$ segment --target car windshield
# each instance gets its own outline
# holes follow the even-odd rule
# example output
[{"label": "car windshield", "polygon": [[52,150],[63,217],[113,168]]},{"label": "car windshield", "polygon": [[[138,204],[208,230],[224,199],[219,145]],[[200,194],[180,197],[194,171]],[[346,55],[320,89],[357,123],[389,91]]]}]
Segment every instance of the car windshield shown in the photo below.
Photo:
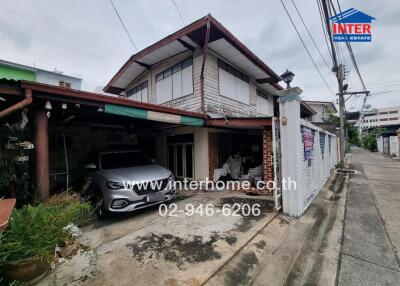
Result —
[{"label": "car windshield", "polygon": [[101,163],[102,169],[111,169],[124,168],[136,166],[147,165],[152,164],[152,160],[141,152],[117,152],[113,153],[106,153],[101,155]]}]

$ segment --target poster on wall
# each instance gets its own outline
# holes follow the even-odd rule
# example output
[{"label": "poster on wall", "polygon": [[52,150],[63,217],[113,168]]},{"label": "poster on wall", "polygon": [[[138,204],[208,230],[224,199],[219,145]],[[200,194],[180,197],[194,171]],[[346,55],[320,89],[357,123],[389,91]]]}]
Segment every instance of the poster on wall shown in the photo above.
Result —
[{"label": "poster on wall", "polygon": [[325,133],[319,132],[320,146],[322,159],[324,159],[325,143]]},{"label": "poster on wall", "polygon": [[302,130],[302,139],[304,147],[304,160],[308,161],[308,164],[310,167],[311,163],[312,155],[314,140],[314,131],[309,128],[303,126],[301,132]]}]

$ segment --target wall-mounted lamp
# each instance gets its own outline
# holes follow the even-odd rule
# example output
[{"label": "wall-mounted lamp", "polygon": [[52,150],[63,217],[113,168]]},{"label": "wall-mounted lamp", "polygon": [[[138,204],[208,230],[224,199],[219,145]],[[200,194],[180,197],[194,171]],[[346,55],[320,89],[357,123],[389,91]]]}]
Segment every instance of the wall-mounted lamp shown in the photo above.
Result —
[{"label": "wall-mounted lamp", "polygon": [[294,73],[288,70],[285,71],[287,72],[285,72],[280,76],[282,79],[287,85],[287,89],[290,88],[290,84],[292,81],[295,75]]}]

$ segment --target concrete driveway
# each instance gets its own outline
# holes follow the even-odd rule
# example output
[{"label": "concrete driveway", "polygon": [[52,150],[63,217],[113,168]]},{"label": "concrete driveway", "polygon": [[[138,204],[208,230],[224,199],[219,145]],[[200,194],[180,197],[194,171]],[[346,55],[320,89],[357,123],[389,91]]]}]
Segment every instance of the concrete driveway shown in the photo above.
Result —
[{"label": "concrete driveway", "polygon": [[[90,246],[90,250],[82,252],[64,263],[45,277],[38,285],[201,285],[211,277],[262,229],[267,224],[272,220],[275,215],[273,211],[273,202],[268,200],[261,196],[251,196],[239,193],[225,192],[180,192],[175,201],[178,211],[176,216],[160,216],[158,206],[127,215],[119,216],[106,221],[98,222],[84,229],[83,241]],[[222,214],[221,209],[224,203],[232,205],[235,203],[252,205],[256,203],[260,204],[260,216],[245,216],[243,212],[239,211],[237,216]],[[187,203],[195,206],[212,204],[215,212],[211,216],[196,214],[189,216],[185,209]]]}]

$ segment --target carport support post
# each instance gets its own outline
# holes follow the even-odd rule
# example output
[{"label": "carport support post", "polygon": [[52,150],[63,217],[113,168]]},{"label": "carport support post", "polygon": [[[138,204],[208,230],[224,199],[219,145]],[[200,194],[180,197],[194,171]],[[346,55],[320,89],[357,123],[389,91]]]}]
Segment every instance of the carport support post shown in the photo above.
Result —
[{"label": "carport support post", "polygon": [[48,118],[45,110],[35,110],[35,116],[34,120],[35,126],[34,136],[35,150],[35,175],[37,190],[37,195],[39,200],[42,201],[49,197],[49,167],[48,134]]},{"label": "carport support post", "polygon": [[280,116],[281,146],[281,166],[282,182],[284,180],[288,181],[289,179],[296,182],[296,189],[288,185],[288,183],[282,185],[282,202],[283,212],[291,216],[300,217],[303,213],[304,209],[301,170],[301,163],[302,157],[301,150],[301,133],[300,129],[301,125],[300,110],[300,103],[301,99],[299,95],[303,92],[299,87],[294,87],[279,92],[278,94],[280,97],[278,100],[279,104]]}]

